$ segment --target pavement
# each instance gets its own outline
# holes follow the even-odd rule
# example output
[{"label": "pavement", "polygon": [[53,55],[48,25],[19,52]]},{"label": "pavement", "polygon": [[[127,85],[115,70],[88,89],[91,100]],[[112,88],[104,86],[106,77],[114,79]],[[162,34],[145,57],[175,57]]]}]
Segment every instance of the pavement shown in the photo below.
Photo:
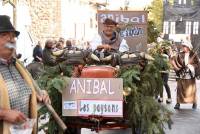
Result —
[{"label": "pavement", "polygon": [[192,107],[192,104],[181,104],[180,110],[174,110],[173,108],[176,103],[176,82],[174,81],[169,81],[170,89],[171,89],[173,104],[166,106],[173,112],[172,119],[174,123],[171,130],[166,129],[166,134],[200,134],[200,90],[200,82],[198,79],[197,82],[197,91],[198,103],[196,104],[199,104],[196,110],[194,110],[190,107]]},{"label": "pavement", "polygon": [[[197,88],[198,104],[199,104],[196,110],[193,110],[192,108],[192,104],[181,104],[180,110],[174,110],[174,106],[176,103],[176,81],[172,80],[173,81],[169,81],[169,85],[171,90],[172,98],[172,104],[168,105],[165,103],[166,97],[166,92],[164,92],[164,100],[165,98],[163,105],[164,105],[173,113],[172,118],[173,122],[172,129],[169,130],[166,126],[165,130],[165,133],[168,134],[200,134],[200,94],[200,82],[198,79],[197,84]],[[127,129],[125,130],[112,130],[100,131],[99,134],[132,134],[131,131],[131,129]],[[88,129],[82,129],[81,134],[97,134],[96,132],[92,132]]]}]

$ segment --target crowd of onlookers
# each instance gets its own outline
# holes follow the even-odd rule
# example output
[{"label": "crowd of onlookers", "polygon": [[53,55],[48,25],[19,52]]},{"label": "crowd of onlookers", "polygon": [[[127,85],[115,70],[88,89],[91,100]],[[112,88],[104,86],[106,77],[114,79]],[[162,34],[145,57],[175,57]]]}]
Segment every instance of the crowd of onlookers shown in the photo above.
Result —
[{"label": "crowd of onlookers", "polygon": [[[87,42],[83,42],[72,40],[66,40],[62,37],[57,40],[49,39],[47,39],[45,43],[44,48],[48,47],[50,44],[52,52],[53,51],[56,51],[64,49],[69,49],[67,50],[75,48],[84,49],[88,49],[89,47],[89,43]],[[33,55],[34,61],[38,62],[41,61],[42,61],[43,49],[41,42],[38,42],[33,51]]]}]

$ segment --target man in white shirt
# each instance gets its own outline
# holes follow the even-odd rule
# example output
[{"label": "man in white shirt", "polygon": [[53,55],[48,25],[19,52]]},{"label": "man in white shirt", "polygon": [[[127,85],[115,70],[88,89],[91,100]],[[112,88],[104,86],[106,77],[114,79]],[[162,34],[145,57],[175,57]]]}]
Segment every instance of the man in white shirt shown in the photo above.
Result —
[{"label": "man in white shirt", "polygon": [[106,18],[104,22],[103,25],[104,23],[103,31],[98,35],[96,35],[90,43],[91,46],[89,47],[93,50],[100,49],[104,49],[108,50],[113,49],[121,51],[119,52],[124,52],[129,50],[129,46],[127,45],[126,40],[125,40],[121,37],[120,37],[119,33],[115,30],[117,25],[118,24],[114,21],[108,18],[107,19]]}]

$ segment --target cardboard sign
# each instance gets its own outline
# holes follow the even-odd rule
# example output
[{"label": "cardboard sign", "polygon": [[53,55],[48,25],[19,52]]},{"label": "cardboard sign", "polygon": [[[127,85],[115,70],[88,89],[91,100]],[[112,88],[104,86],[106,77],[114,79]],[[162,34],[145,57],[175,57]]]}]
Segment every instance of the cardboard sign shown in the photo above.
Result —
[{"label": "cardboard sign", "polygon": [[96,115],[108,117],[123,117],[123,80],[119,78],[71,78],[68,87],[63,91],[62,98],[62,110],[63,116],[85,116]]},{"label": "cardboard sign", "polygon": [[98,30],[100,33],[103,29],[103,23],[106,18],[109,18],[117,22],[119,26],[119,27],[123,27],[126,25],[127,25],[125,29],[124,27],[120,32],[121,37],[125,39],[130,48],[131,51],[146,51],[147,45],[147,12],[145,11],[98,11],[97,20],[98,18]]}]

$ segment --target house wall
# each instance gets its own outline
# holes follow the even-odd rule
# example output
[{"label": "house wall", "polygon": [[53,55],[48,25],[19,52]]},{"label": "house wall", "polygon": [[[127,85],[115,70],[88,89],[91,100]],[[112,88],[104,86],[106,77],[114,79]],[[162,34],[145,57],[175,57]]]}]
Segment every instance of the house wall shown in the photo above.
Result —
[{"label": "house wall", "polygon": [[[17,6],[18,4],[18,10],[22,10],[20,13],[19,11],[17,16],[19,21],[18,21],[18,24],[21,23],[20,21],[24,21],[23,22],[28,20],[30,21],[25,24],[27,27],[26,28],[28,32],[29,32],[35,42],[40,41],[43,43],[44,43],[46,39],[51,38],[56,39],[60,37],[61,35],[61,0],[18,0]],[[26,13],[23,13],[23,9],[24,10],[23,6],[27,8],[28,9],[24,11]],[[23,15],[27,13],[27,17]]]},{"label": "house wall", "polygon": [[[165,3],[164,10],[164,21],[167,22],[168,22],[168,33],[165,33],[167,38],[172,39],[178,41],[184,40],[187,38],[189,38],[195,47],[197,45],[199,41],[196,39],[200,38],[200,8],[199,4],[198,4],[200,0],[186,0],[186,4],[185,5],[184,0],[180,1],[183,3],[181,4],[180,5],[179,0],[174,0],[174,4],[172,5],[170,5]],[[198,24],[198,33],[197,35],[194,31],[195,25],[193,25],[197,22]],[[175,33],[172,32],[171,24],[174,23],[175,21]],[[188,23],[192,23],[191,24],[189,27],[191,32],[190,33],[186,32],[188,31],[186,27],[187,27]]]}]

